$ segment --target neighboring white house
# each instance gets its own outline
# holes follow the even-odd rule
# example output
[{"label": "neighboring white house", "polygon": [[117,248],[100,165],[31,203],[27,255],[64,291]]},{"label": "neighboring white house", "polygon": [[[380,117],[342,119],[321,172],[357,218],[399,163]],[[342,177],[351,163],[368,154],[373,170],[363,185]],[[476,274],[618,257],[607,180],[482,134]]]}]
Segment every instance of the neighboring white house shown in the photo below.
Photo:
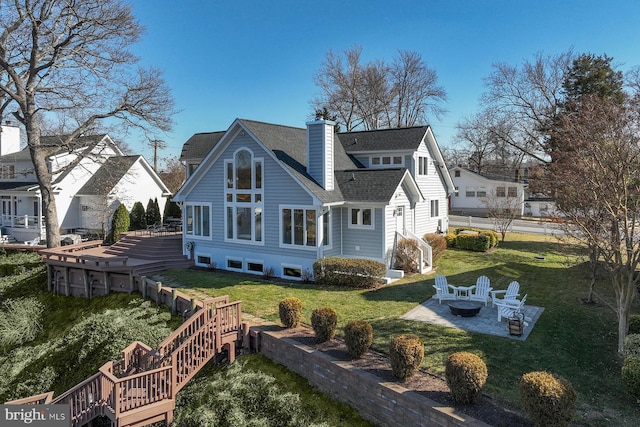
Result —
[{"label": "neighboring white house", "polygon": [[[54,147],[47,159],[53,173],[53,185],[61,234],[73,233],[79,230],[87,232],[101,232],[106,221],[106,229],[110,229],[111,215],[121,202],[130,210],[135,202],[139,201],[146,207],[148,200],[157,198],[161,213],[170,194],[167,188],[142,156],[125,156],[107,134],[79,137],[71,147],[60,147],[60,138],[53,136],[41,137],[44,145]],[[0,193],[2,234],[11,236],[18,241],[31,241],[36,238],[45,239],[45,234],[41,195],[28,148],[19,149],[19,128],[2,126],[0,145]],[[4,151],[5,144],[13,149]],[[65,167],[76,161],[73,167]]]},{"label": "neighboring white house", "polygon": [[389,265],[397,239],[403,236],[418,239],[428,232],[446,231],[448,226],[447,197],[455,190],[430,126],[362,132],[334,133],[334,122],[320,120],[309,122],[306,129],[238,119],[223,133],[196,134],[184,145],[181,160],[192,165],[188,179],[172,200],[181,203],[183,211],[185,251],[198,265],[257,274],[272,270],[277,277],[300,279],[306,271],[311,272],[314,261],[325,256],[338,256],[374,259]]},{"label": "neighboring white house", "polygon": [[487,213],[487,204],[495,206],[496,204],[489,201],[486,199],[492,199],[497,202],[501,200],[505,201],[504,205],[516,210],[516,215],[521,217],[524,213],[525,197],[525,184],[515,181],[492,179],[458,166],[448,169],[454,183],[456,191],[450,198],[450,211],[458,214],[469,215],[483,215]]}]

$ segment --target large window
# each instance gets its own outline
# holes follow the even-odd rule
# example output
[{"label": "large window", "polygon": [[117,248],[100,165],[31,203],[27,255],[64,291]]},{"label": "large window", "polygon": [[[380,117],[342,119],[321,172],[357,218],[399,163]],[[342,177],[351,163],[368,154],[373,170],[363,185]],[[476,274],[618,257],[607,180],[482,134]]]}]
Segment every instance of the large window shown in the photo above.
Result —
[{"label": "large window", "polygon": [[517,197],[517,187],[513,186],[509,186],[511,187],[508,187],[508,197]]},{"label": "large window", "polygon": [[498,186],[496,189],[496,196],[499,197],[506,197],[506,190],[504,186]]},{"label": "large window", "polygon": [[263,180],[263,159],[254,157],[252,152],[247,149],[239,149],[232,158],[225,161],[225,172],[226,176],[225,191],[225,240],[231,240],[241,242],[262,244],[263,240],[262,214],[263,196],[262,184]]},{"label": "large window", "polygon": [[185,208],[186,228],[186,234],[192,236],[207,237],[211,237],[211,208],[210,204],[187,204]]},{"label": "large window", "polygon": [[375,228],[374,219],[374,210],[371,208],[350,208],[349,223],[349,228],[358,228],[373,229]]},{"label": "large window", "polygon": [[316,209],[312,209],[288,207],[281,208],[281,243],[284,245],[315,247],[317,242],[317,230],[316,217],[317,213]]}]

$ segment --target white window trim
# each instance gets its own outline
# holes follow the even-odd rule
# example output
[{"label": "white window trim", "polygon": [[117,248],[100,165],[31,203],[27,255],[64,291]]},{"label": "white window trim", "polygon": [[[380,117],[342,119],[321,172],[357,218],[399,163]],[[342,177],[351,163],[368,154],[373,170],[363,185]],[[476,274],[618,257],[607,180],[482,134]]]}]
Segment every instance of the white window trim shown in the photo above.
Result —
[{"label": "white window trim", "polygon": [[[436,218],[440,217],[439,213],[440,209],[440,206],[439,199],[431,199],[430,202],[429,206],[430,214],[430,218]],[[437,207],[438,212],[434,215],[433,209],[434,203],[438,206]]]},{"label": "white window trim", "polygon": [[[213,212],[212,203],[186,202],[184,208],[184,215],[185,223],[183,226],[183,231],[184,235],[190,239],[199,240],[209,240],[209,241],[213,239]],[[187,228],[186,219],[187,221],[187,206],[191,206],[193,208],[197,206],[205,206],[209,208],[209,236],[195,234],[194,232],[188,233]],[[192,227],[195,231],[195,222]]]},{"label": "white window trim", "polygon": [[[325,214],[321,214],[319,217],[324,219],[325,215],[328,219],[328,225],[327,229],[329,237],[329,244],[327,245],[323,245],[321,241],[319,244],[323,249],[324,250],[331,250],[333,247],[333,214],[334,210],[330,210]],[[324,231],[323,233],[323,241],[324,239]],[[324,223],[323,221],[323,225],[324,227]]]},{"label": "white window trim", "polygon": [[[226,258],[225,256],[225,266],[224,266],[226,270],[238,272],[244,272],[244,268],[245,264],[243,259],[242,258],[234,257],[227,256]],[[229,261],[238,261],[242,264],[242,268],[238,269],[230,267],[229,266]]]},{"label": "white window trim", "polygon": [[[253,151],[247,147],[241,147],[234,151],[231,157],[224,160],[223,181],[224,208],[223,217],[223,233],[224,241],[230,243],[236,243],[244,245],[265,246],[264,196],[264,157],[255,157]],[[261,209],[262,219],[260,237],[260,241],[256,241],[255,218],[252,219],[252,240],[246,240],[237,238],[237,226],[234,225],[234,231],[235,237],[231,238],[227,236],[228,222],[227,210],[228,206],[234,208],[234,217],[237,216],[237,208],[250,208],[253,216],[256,214],[256,209]],[[251,155],[252,189],[235,189],[236,177],[236,172],[235,157],[239,151],[248,151]],[[255,167],[257,163],[261,163],[261,188],[256,188],[256,184]],[[250,194],[251,202],[237,202],[236,199],[237,194]],[[229,164],[232,164],[232,176],[233,188],[228,188],[228,178],[227,173]],[[232,202],[227,201],[227,195],[232,194]],[[260,202],[255,201],[256,195],[260,195]]]},{"label": "white window trim", "polygon": [[[211,255],[209,254],[199,252],[195,252],[197,253],[194,253],[194,263],[196,266],[203,267],[209,267],[212,259]],[[210,263],[209,264],[199,263],[198,260],[199,257],[208,257],[210,261]]]},{"label": "white window trim", "polygon": [[[390,168],[404,167],[405,163],[405,155],[369,155],[369,162],[370,168]],[[388,157],[390,158],[390,164],[383,164],[383,158]],[[380,159],[380,163],[374,165],[373,161],[374,157]],[[393,163],[394,157],[400,157],[400,163]]]},{"label": "white window trim", "polygon": [[[279,205],[279,245],[281,248],[285,248],[309,251],[317,250],[321,245],[318,238],[318,221],[319,219],[317,207],[313,206],[293,205]],[[305,213],[304,217],[306,222],[306,210],[314,210],[316,213],[316,246],[301,245],[293,244],[294,238],[292,234],[292,244],[284,243],[282,238],[283,230],[283,218],[282,212],[286,209],[294,210],[295,209],[302,209]],[[303,239],[304,238],[305,243],[307,239],[307,231],[305,226]],[[293,217],[293,211],[291,216]]]},{"label": "white window trim", "polygon": [[290,264],[282,263],[281,266],[282,275],[281,276],[290,280],[297,280],[302,281],[302,277],[298,277],[285,275],[285,269],[289,268],[292,269],[299,269],[300,271],[301,276],[302,276],[303,270],[301,265]]},{"label": "white window trim", "polygon": [[[348,228],[357,229],[375,230],[375,208],[371,207],[350,207],[348,217]],[[365,225],[361,224],[362,220],[362,210],[366,209],[371,210],[371,225]],[[360,211],[358,218],[358,224],[352,224],[352,209],[359,209]]]},{"label": "white window trim", "polygon": [[[247,273],[251,274],[262,275],[264,274],[265,266],[265,264],[263,260],[251,259],[247,258],[246,260],[245,258],[243,265]],[[248,269],[249,263],[261,264],[262,266],[262,271],[258,272],[256,271]]]}]

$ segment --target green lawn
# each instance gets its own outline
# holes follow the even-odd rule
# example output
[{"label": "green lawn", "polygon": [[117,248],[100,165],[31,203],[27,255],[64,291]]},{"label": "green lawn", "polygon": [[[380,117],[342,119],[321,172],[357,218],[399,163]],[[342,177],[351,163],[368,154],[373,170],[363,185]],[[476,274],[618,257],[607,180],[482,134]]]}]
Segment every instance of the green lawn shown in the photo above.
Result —
[{"label": "green lawn", "polygon": [[[523,342],[417,322],[400,320],[399,317],[433,295],[433,275],[408,277],[378,290],[358,290],[326,287],[304,284],[278,283],[215,272],[184,270],[168,270],[162,273],[163,282],[192,288],[212,296],[229,295],[232,300],[242,300],[243,311],[273,321],[278,321],[278,303],[283,298],[294,295],[303,301],[303,322],[310,323],[311,310],[320,306],[330,306],[339,313],[339,329],[351,320],[360,319],[371,322],[374,329],[374,348],[385,353],[392,336],[402,333],[418,334],[425,343],[424,368],[443,375],[445,358],[454,351],[471,351],[482,357],[490,370],[485,392],[510,405],[518,406],[518,382],[521,374],[536,370],[545,370],[564,376],[572,382],[579,395],[578,423],[582,425],[640,425],[640,413],[636,402],[624,392],[620,377],[621,362],[616,354],[617,328],[615,313],[604,304],[586,305],[579,300],[587,293],[587,280],[577,248],[548,236],[511,233],[498,249],[487,254],[448,249],[437,265],[437,273],[446,275],[451,284],[471,284],[479,275],[488,275],[494,289],[505,289],[510,281],[517,280],[521,283],[521,294],[528,293],[528,303],[546,308],[528,339]],[[597,292],[602,299],[613,300],[608,280],[597,284]],[[536,259],[537,254],[545,254],[545,260]]]}]

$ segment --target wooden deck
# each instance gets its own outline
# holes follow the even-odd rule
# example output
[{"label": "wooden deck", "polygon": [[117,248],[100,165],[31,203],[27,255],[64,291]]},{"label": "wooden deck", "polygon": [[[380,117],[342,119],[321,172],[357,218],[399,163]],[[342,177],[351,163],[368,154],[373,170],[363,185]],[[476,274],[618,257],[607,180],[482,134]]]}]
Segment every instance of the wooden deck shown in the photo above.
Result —
[{"label": "wooden deck", "polygon": [[241,323],[241,302],[230,302],[226,296],[204,300],[202,306],[191,317],[154,349],[140,342],[134,342],[122,351],[122,357],[119,361],[105,363],[97,373],[56,398],[52,398],[52,392],[13,401],[6,404],[69,404],[71,411],[71,423],[73,427],[84,425],[99,415],[108,416],[113,427],[130,426],[143,426],[159,421],[172,422],[176,395],[203,366],[217,355],[225,351],[230,362],[234,361],[236,346],[243,342],[246,326]]}]

